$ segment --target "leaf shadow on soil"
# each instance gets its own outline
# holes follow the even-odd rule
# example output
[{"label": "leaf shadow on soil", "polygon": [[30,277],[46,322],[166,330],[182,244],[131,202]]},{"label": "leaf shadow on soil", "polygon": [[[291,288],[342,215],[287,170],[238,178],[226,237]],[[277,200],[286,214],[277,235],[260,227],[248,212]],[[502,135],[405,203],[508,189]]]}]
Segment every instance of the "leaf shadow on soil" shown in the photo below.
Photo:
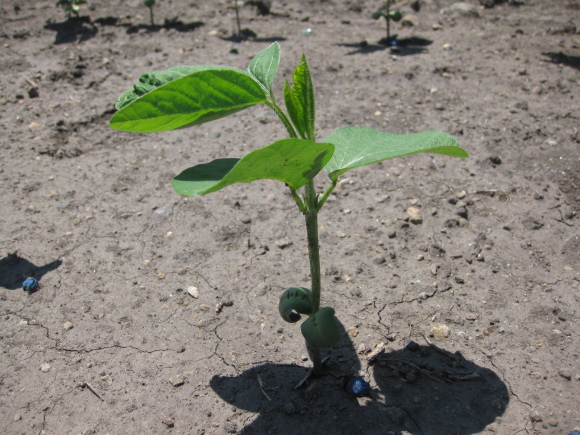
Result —
[{"label": "leaf shadow on soil", "polygon": [[149,33],[154,33],[158,32],[162,29],[170,30],[171,29],[175,30],[178,32],[183,33],[192,32],[201,27],[205,25],[205,23],[198,21],[187,23],[182,22],[176,17],[172,19],[165,19],[163,25],[153,25],[147,24],[131,25],[127,26],[127,34],[134,34],[139,32],[143,30]]},{"label": "leaf shadow on soil", "polygon": [[357,43],[351,43],[339,44],[339,46],[356,49],[345,54],[348,55],[363,54],[369,54],[378,51],[388,50],[397,55],[398,56],[406,56],[420,54],[427,51],[427,46],[433,43],[433,41],[424,38],[416,37],[407,37],[409,38],[396,39],[396,45],[394,46],[387,43],[386,38],[384,38],[376,44],[369,44],[365,41]]},{"label": "leaf shadow on soil", "polygon": [[249,41],[261,43],[272,43],[278,41],[285,41],[286,38],[279,36],[275,36],[263,38],[259,38],[255,32],[248,28],[246,28],[241,30],[241,34],[234,34],[228,37],[220,37],[220,39],[230,42],[237,43],[245,41]]},{"label": "leaf shadow on soil", "polygon": [[40,281],[42,277],[47,273],[58,268],[62,264],[62,260],[58,259],[51,262],[43,266],[37,266],[28,260],[17,255],[17,253],[10,253],[0,260],[0,287],[10,290],[14,290],[21,288],[23,280],[29,277],[33,277]]},{"label": "leaf shadow on soil", "polygon": [[97,28],[88,16],[73,16],[62,22],[54,22],[50,21],[45,24],[44,28],[56,32],[54,44],[57,45],[65,43],[83,42],[96,36],[98,32]]},{"label": "leaf shadow on soil", "polygon": [[543,52],[542,55],[549,57],[549,62],[555,63],[561,65],[565,65],[571,67],[575,69],[580,70],[580,57],[566,54],[562,52],[554,53],[556,52]]},{"label": "leaf shadow on soil", "polygon": [[327,374],[321,378],[309,380],[298,389],[293,388],[307,374],[307,368],[296,365],[265,363],[248,369],[236,376],[213,376],[209,385],[223,400],[237,408],[258,414],[252,422],[236,430],[241,434],[259,434],[268,433],[285,434],[318,433],[351,434],[355,433],[374,434],[400,434],[404,432],[419,435],[475,434],[480,432],[504,412],[509,401],[508,389],[494,372],[465,359],[458,353],[453,354],[435,346],[417,346],[412,350],[407,347],[382,355],[378,363],[370,369],[378,387],[373,389],[370,397],[358,398],[346,393],[345,386],[349,379],[360,371],[361,365],[352,342],[343,330],[343,340],[330,350],[333,357],[327,369]]}]

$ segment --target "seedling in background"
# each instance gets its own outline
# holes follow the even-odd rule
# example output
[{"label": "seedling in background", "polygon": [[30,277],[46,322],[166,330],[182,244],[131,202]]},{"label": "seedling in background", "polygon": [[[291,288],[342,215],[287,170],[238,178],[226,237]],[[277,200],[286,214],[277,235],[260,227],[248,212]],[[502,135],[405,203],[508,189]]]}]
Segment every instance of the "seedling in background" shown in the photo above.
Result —
[{"label": "seedling in background", "polygon": [[241,26],[239,13],[239,9],[238,0],[234,0],[234,6],[236,18],[237,34],[235,35],[236,37],[241,39],[242,37]]},{"label": "seedling in background", "polygon": [[149,8],[150,16],[150,23],[153,28],[154,26],[154,13],[153,8],[156,2],[155,0],[144,0],[144,5]]},{"label": "seedling in background", "polygon": [[[310,265],[310,288],[292,287],[283,292],[279,301],[279,312],[284,320],[291,323],[299,321],[302,315],[308,316],[301,326],[301,331],[311,352],[314,375],[321,375],[322,369],[320,350],[338,343],[341,335],[334,308],[321,306],[321,282],[318,229],[318,214],[343,173],[355,168],[396,157],[425,152],[429,152],[458,157],[468,157],[466,153],[449,134],[435,131],[403,135],[388,133],[365,127],[345,127],[334,131],[320,142],[316,142],[314,90],[308,65],[304,54],[293,75],[293,84],[285,82],[283,91],[286,110],[279,106],[274,96],[272,85],[280,60],[280,46],[275,43],[254,57],[247,69],[242,70],[226,66],[204,65],[175,67],[164,71],[144,74],[130,90],[121,95],[116,104],[118,111],[109,122],[112,128],[132,132],[159,132],[189,127],[227,116],[251,106],[265,104],[276,113],[290,137],[278,140],[269,145],[251,152],[240,158],[221,158],[186,169],[174,178],[172,184],[174,190],[181,195],[205,195],[239,182],[247,183],[264,179],[276,179],[286,184],[298,208],[304,214]],[[328,185],[323,191],[317,191],[313,180],[322,170],[327,174]]]},{"label": "seedling in background", "polygon": [[399,21],[404,17],[400,10],[392,10],[391,5],[395,3],[395,1],[385,0],[383,6],[377,11],[372,14],[372,18],[376,20],[384,17],[386,21],[386,30],[387,34],[386,39],[386,45],[394,45],[393,42],[395,42],[396,36],[391,36],[390,28],[391,20],[395,22]]},{"label": "seedling in background", "polygon": [[70,18],[73,14],[78,17],[81,3],[82,4],[86,4],[86,0],[58,0],[57,2],[57,6],[61,6],[67,13],[68,17]]}]

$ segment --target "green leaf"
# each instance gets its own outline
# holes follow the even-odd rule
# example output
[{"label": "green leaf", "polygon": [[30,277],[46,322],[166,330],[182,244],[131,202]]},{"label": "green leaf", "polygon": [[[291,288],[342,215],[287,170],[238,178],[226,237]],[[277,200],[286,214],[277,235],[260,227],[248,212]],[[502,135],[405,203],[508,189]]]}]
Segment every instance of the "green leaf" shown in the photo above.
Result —
[{"label": "green leaf", "polygon": [[286,81],[284,92],[285,101],[289,116],[296,127],[300,135],[304,138],[314,140],[315,134],[315,105],[313,85],[305,55],[303,55],[300,63],[294,72],[293,77],[294,87],[291,87]]},{"label": "green leaf", "polygon": [[351,169],[393,158],[423,152],[429,152],[458,157],[468,157],[467,152],[463,150],[452,136],[442,132],[432,131],[402,135],[383,132],[367,127],[344,127],[333,132],[323,140],[335,145],[335,151],[325,169],[332,181],[336,181],[341,174]]},{"label": "green leaf", "polygon": [[297,322],[301,318],[300,314],[306,314],[310,315],[312,311],[312,300],[313,296],[311,290],[301,287],[294,287],[286,290],[279,299],[279,313],[286,322],[293,323]]},{"label": "green leaf", "polygon": [[177,193],[183,195],[202,195],[217,191],[232,184],[240,182],[248,183],[256,180],[267,179],[275,179],[283,182],[293,189],[298,189],[302,187],[316,175],[328,163],[334,148],[331,144],[313,142],[301,139],[283,139],[263,148],[251,152],[239,160],[235,159],[219,159],[209,163],[195,166],[184,171],[174,178],[172,185]]},{"label": "green leaf", "polygon": [[[242,70],[222,67],[212,67],[212,69],[201,70],[170,81],[151,90],[127,104],[113,116],[110,122],[111,127],[120,130],[135,132],[154,132],[171,130],[193,126],[224,117],[246,108],[266,101],[266,95],[261,85],[252,77]],[[155,85],[153,81],[144,85],[144,90]],[[175,71],[168,75],[180,74]],[[159,80],[168,78],[158,76]]]},{"label": "green leaf", "polygon": [[329,347],[335,344],[340,340],[341,334],[339,325],[335,315],[335,310],[330,307],[323,307],[302,323],[301,327],[301,331],[304,337],[310,346],[317,348]]},{"label": "green leaf", "polygon": [[149,72],[142,75],[132,88],[121,95],[114,106],[119,110],[143,95],[169,82],[196,72],[213,69],[236,69],[228,66],[210,65],[197,65],[193,66],[178,66],[166,70],[155,72]]},{"label": "green leaf", "polygon": [[272,84],[278,68],[280,60],[280,48],[279,43],[275,42],[264,50],[256,55],[252,60],[247,70],[264,88],[270,96],[272,92]]}]

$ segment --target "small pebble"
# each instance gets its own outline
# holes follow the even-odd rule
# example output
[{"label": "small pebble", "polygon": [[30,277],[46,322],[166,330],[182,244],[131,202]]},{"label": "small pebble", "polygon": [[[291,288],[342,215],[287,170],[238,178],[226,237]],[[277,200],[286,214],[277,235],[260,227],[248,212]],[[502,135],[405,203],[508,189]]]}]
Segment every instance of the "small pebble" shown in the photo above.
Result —
[{"label": "small pebble", "polygon": [[437,339],[442,340],[448,337],[450,333],[448,326],[443,324],[437,324],[431,326],[430,331],[431,335]]},{"label": "small pebble", "polygon": [[571,381],[572,377],[571,373],[568,371],[564,369],[560,369],[558,373],[560,377],[561,377],[566,380]]},{"label": "small pebble", "polygon": [[275,245],[281,249],[284,249],[292,245],[293,243],[292,241],[286,238],[285,238],[275,241]]},{"label": "small pebble", "polygon": [[410,216],[410,222],[413,224],[417,225],[422,224],[423,220],[421,216],[421,213],[419,208],[415,207],[410,207],[406,210],[407,214]]},{"label": "small pebble", "polygon": [[169,380],[173,387],[179,387],[185,384],[183,377],[181,375],[177,375],[170,378],[169,379]]},{"label": "small pebble", "polygon": [[291,415],[295,413],[296,411],[295,405],[290,402],[287,403],[285,403],[283,407],[284,411],[287,415]]},{"label": "small pebble", "polygon": [[69,330],[73,328],[74,326],[72,322],[68,321],[63,324],[63,328],[68,331]]},{"label": "small pebble", "polygon": [[173,428],[175,424],[173,419],[169,417],[165,417],[162,421],[163,424],[170,428]]},{"label": "small pebble", "polygon": [[200,294],[198,288],[194,286],[190,286],[187,290],[188,294],[194,298],[199,298]]},{"label": "small pebble", "polygon": [[51,365],[47,363],[46,363],[42,365],[41,364],[40,371],[43,371],[41,372],[46,373],[50,372],[51,368]]}]

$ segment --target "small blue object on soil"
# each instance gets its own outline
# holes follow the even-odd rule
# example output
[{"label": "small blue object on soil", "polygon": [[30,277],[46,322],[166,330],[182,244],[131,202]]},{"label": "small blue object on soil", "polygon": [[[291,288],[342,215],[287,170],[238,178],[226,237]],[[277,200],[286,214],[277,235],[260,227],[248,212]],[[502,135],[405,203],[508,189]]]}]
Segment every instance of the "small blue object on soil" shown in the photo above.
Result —
[{"label": "small blue object on soil", "polygon": [[369,383],[365,381],[362,377],[358,376],[351,378],[346,387],[347,392],[356,396],[360,397],[369,395],[370,391],[370,387]]},{"label": "small blue object on soil", "polygon": [[580,435],[580,429],[574,429],[573,431],[568,434],[569,435]]},{"label": "small blue object on soil", "polygon": [[23,281],[22,286],[23,290],[29,294],[33,292],[37,289],[39,285],[37,280],[36,279],[32,277],[28,277]]}]

